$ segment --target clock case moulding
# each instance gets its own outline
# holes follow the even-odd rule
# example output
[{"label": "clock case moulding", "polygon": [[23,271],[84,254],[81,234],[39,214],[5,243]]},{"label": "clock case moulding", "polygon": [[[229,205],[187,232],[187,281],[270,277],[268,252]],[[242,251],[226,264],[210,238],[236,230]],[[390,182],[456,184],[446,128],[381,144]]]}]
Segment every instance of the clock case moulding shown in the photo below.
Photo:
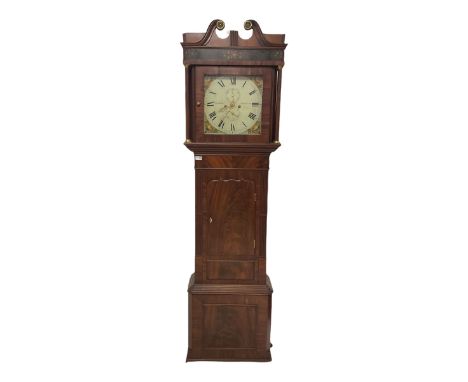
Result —
[{"label": "clock case moulding", "polygon": [[[185,69],[186,103],[186,137],[185,146],[195,154],[195,220],[195,273],[191,276],[188,289],[189,299],[189,345],[187,361],[271,361],[270,342],[272,286],[266,272],[266,232],[269,155],[279,147],[279,128],[281,77],[284,63],[285,34],[264,34],[256,21],[248,19],[244,24],[244,28],[253,32],[249,39],[241,39],[237,31],[231,31],[226,39],[218,37],[216,31],[224,28],[223,20],[213,20],[205,33],[183,33],[183,61]],[[203,134],[203,118],[204,96],[201,75],[230,74],[248,75],[252,73],[263,76],[264,81],[262,115],[262,135],[213,135]]]}]

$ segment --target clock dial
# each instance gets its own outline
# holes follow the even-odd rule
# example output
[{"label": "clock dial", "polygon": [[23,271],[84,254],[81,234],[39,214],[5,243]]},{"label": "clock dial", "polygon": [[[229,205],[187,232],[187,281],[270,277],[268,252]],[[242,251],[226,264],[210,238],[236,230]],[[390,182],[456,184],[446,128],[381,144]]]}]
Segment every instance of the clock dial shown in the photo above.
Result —
[{"label": "clock dial", "polygon": [[261,135],[261,118],[262,102],[263,80],[261,77],[246,76],[234,76],[222,75],[220,76],[205,76],[204,83],[205,92],[204,101],[204,130],[205,134],[254,135]]}]

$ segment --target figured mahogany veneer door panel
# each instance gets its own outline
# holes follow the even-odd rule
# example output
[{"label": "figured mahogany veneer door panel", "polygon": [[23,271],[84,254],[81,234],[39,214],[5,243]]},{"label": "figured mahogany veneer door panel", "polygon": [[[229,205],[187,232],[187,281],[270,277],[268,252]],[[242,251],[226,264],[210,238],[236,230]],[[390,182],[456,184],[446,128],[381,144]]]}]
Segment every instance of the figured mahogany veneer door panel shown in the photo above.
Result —
[{"label": "figured mahogany veneer door panel", "polygon": [[238,179],[212,179],[207,182],[206,187],[206,209],[208,221],[206,227],[205,253],[207,257],[221,258],[246,257],[255,255],[256,214],[255,197],[255,185],[252,180]]},{"label": "figured mahogany veneer door panel", "polygon": [[256,349],[256,333],[257,305],[233,304],[203,304],[204,348],[245,348]]},{"label": "figured mahogany veneer door panel", "polygon": [[200,157],[195,161],[196,173],[196,267],[195,278],[198,283],[217,284],[260,284],[265,283],[266,272],[265,251],[266,227],[266,201],[268,174],[268,155],[207,155]]},{"label": "figured mahogany veneer door panel", "polygon": [[270,349],[271,293],[263,294],[249,293],[246,288],[245,293],[239,291],[235,294],[205,293],[191,293],[189,297],[191,306],[190,313],[189,338],[189,360],[214,360],[218,359],[231,360],[250,360],[267,361],[271,360]]},{"label": "figured mahogany veneer door panel", "polygon": [[207,280],[220,280],[218,281],[227,280],[240,280],[253,281],[256,279],[257,267],[257,261],[241,260],[206,260],[205,271]]}]

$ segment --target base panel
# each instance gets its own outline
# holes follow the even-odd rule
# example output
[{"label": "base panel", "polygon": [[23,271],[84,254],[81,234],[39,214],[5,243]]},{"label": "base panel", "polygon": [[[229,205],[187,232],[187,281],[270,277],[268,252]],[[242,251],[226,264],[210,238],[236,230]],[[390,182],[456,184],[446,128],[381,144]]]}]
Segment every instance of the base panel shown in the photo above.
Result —
[{"label": "base panel", "polygon": [[189,349],[187,355],[186,362],[203,361],[207,361],[230,362],[272,362],[271,353],[269,349],[265,354],[260,357],[257,355],[250,355],[244,358],[241,357],[229,358],[229,355],[225,354],[221,354],[216,357],[210,358],[198,358],[192,354],[191,348]]},{"label": "base panel", "polygon": [[189,347],[187,355],[187,361],[240,361],[266,362],[271,361],[270,344],[271,310],[271,300],[272,290],[269,278],[265,285],[219,285],[195,284],[193,275],[189,285]]}]

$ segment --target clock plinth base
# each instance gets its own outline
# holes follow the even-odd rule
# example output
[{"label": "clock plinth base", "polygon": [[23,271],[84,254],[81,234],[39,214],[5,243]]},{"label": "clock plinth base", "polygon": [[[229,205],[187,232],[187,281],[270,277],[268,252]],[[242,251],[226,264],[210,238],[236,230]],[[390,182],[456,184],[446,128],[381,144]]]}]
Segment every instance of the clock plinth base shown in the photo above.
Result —
[{"label": "clock plinth base", "polygon": [[250,285],[240,284],[195,284],[193,274],[188,287],[189,299],[189,347],[186,361],[243,361],[266,362],[271,361],[270,347],[271,305],[272,288],[268,276],[265,284]]},{"label": "clock plinth base", "polygon": [[209,361],[232,362],[272,362],[271,353],[268,349],[262,357],[257,358],[258,355],[248,356],[244,358],[237,357],[235,358],[229,358],[229,355],[227,355],[215,358],[199,358],[195,357],[191,349],[189,349],[187,355],[186,362],[203,361]]}]

